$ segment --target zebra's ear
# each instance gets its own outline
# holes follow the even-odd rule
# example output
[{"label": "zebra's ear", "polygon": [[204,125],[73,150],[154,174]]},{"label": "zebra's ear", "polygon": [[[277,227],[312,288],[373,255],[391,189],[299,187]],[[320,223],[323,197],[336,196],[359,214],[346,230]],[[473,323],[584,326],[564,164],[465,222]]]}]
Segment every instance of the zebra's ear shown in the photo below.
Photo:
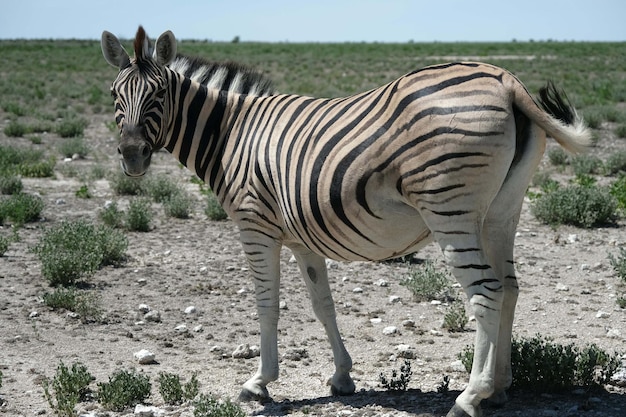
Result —
[{"label": "zebra's ear", "polygon": [[105,59],[109,64],[118,68],[122,69],[130,65],[130,59],[128,54],[125,50],[116,36],[107,31],[103,31],[101,39],[101,47]]},{"label": "zebra's ear", "polygon": [[170,63],[176,56],[176,52],[177,48],[176,41],[174,34],[170,31],[166,31],[157,39],[154,51],[154,57],[160,65],[166,65]]}]

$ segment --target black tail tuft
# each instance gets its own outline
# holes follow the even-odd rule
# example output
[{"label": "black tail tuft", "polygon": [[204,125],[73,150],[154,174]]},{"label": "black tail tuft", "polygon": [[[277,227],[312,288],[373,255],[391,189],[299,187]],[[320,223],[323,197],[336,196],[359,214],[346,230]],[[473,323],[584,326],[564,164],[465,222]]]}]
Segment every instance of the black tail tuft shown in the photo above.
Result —
[{"label": "black tail tuft", "polygon": [[554,84],[550,80],[546,86],[541,88],[539,92],[540,100],[539,98],[539,103],[544,110],[552,116],[568,125],[572,125],[575,120],[575,113],[571,104],[567,97],[563,91],[558,91]]}]

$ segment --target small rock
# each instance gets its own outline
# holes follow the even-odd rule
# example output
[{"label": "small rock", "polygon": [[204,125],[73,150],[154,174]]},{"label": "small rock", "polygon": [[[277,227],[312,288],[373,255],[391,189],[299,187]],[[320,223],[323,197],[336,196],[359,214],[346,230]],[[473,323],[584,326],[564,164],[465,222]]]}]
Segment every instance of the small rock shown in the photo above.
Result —
[{"label": "small rock", "polygon": [[579,238],[577,234],[569,234],[567,239],[569,243],[574,243],[579,241]]},{"label": "small rock", "polygon": [[188,315],[194,314],[198,311],[197,310],[195,306],[188,306],[184,311],[184,313]]},{"label": "small rock", "polygon": [[401,298],[402,297],[393,295],[389,297],[389,303],[392,304],[401,302]]},{"label": "small rock", "polygon": [[397,356],[401,358],[408,359],[415,359],[417,355],[415,349],[414,349],[410,346],[405,344],[401,344],[396,346],[396,348],[398,352]]},{"label": "small rock", "polygon": [[35,318],[39,316],[39,313],[37,311],[33,311],[29,314],[29,318]]},{"label": "small rock", "polygon": [[193,332],[198,333],[203,331],[203,327],[202,325],[198,325],[193,328]]},{"label": "small rock", "polygon": [[413,320],[409,319],[402,321],[402,326],[406,328],[413,328],[415,327],[415,323]]},{"label": "small rock", "polygon": [[285,301],[280,301],[279,304],[279,309],[282,310],[286,310],[288,309],[287,304],[287,302]]},{"label": "small rock", "polygon": [[443,336],[443,333],[440,331],[435,329],[431,329],[433,330],[430,330],[430,334],[434,336]]},{"label": "small rock", "polygon": [[336,261],[328,259],[326,259],[326,267],[329,269],[336,269],[339,267],[339,263]]},{"label": "small rock", "polygon": [[619,329],[611,328],[607,330],[606,338],[616,339],[620,339],[621,337],[621,333]]},{"label": "small rock", "polygon": [[304,348],[290,348],[292,349],[288,349],[283,355],[283,358],[289,360],[295,361],[299,361],[301,360],[309,357],[308,351]]},{"label": "small rock", "polygon": [[557,283],[556,286],[556,290],[564,292],[569,291],[569,287],[566,285],[561,283]]},{"label": "small rock", "polygon": [[154,406],[147,406],[140,404],[136,404],[134,411],[134,415],[140,417],[160,417],[165,415],[165,412],[166,411]]},{"label": "small rock", "polygon": [[353,289],[352,292],[355,293],[363,293],[363,289],[361,287],[357,287]]},{"label": "small rock", "polygon": [[137,280],[137,284],[141,286],[145,286],[147,284],[147,280],[145,278],[141,278]]},{"label": "small rock", "polygon": [[214,345],[209,348],[209,352],[221,353],[222,352],[222,348],[221,347],[217,345]]},{"label": "small rock", "polygon": [[370,323],[375,324],[380,324],[382,322],[382,318],[376,317],[370,319]]},{"label": "small rock", "polygon": [[248,289],[244,287],[244,288],[239,289],[236,293],[240,295],[248,293]]},{"label": "small rock", "polygon": [[461,360],[457,360],[453,362],[452,362],[449,367],[451,371],[456,372],[466,372],[466,369]]},{"label": "small rock", "polygon": [[398,333],[398,328],[394,326],[388,326],[383,329],[383,334],[386,335],[393,335]]},{"label": "small rock", "polygon": [[144,319],[145,321],[154,322],[160,322],[161,320],[160,312],[157,310],[151,310],[144,315]]},{"label": "small rock", "polygon": [[241,344],[233,351],[232,356],[235,359],[249,359],[259,355],[254,354],[257,353],[247,344]]},{"label": "small rock", "polygon": [[181,324],[175,327],[175,331],[181,333],[187,333],[188,331],[188,329],[186,325],[185,324]]},{"label": "small rock", "polygon": [[380,279],[374,284],[380,287],[387,287],[389,286],[389,282],[384,279]]},{"label": "small rock", "polygon": [[172,251],[171,250],[168,250],[164,251],[163,255],[165,256],[169,256],[170,255]]},{"label": "small rock", "polygon": [[597,312],[595,317],[598,318],[607,318],[611,316],[611,313],[603,311],[601,311],[601,310]]},{"label": "small rock", "polygon": [[155,363],[155,354],[145,349],[143,349],[139,351],[134,353],[134,357],[137,359],[139,364],[150,364]]},{"label": "small rock", "polygon": [[611,378],[611,382],[615,385],[619,386],[620,387],[626,387],[626,368],[623,368],[615,372]]},{"label": "small rock", "polygon": [[589,271],[591,268],[592,267],[588,264],[581,264],[580,266],[580,270],[583,271]]},{"label": "small rock", "polygon": [[288,262],[291,263],[296,263],[297,261],[296,257],[293,255],[292,255],[289,260]]},{"label": "small rock", "polygon": [[73,319],[77,319],[81,316],[78,313],[74,312],[69,312],[65,315],[69,318]]},{"label": "small rock", "polygon": [[145,314],[152,310],[151,309],[147,304],[140,304],[138,307],[138,311]]},{"label": "small rock", "polygon": [[81,158],[80,154],[76,153],[74,153],[71,158],[71,160],[77,160],[81,159]]},{"label": "small rock", "polygon": [[440,305],[443,303],[439,300],[432,300],[431,303],[431,305]]},{"label": "small rock", "polygon": [[62,205],[66,204],[66,203],[65,199],[61,198],[57,199],[55,201],[56,206],[57,205]]}]

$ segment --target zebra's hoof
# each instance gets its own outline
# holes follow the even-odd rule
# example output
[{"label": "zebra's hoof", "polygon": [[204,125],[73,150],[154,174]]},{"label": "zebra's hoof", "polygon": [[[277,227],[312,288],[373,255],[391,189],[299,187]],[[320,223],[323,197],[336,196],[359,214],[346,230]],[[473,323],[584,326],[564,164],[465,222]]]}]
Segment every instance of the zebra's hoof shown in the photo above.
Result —
[{"label": "zebra's hoof", "polygon": [[484,402],[486,406],[493,408],[499,408],[503,407],[508,400],[508,397],[505,391],[500,391],[495,393],[490,397],[482,401]]},{"label": "zebra's hoof", "polygon": [[482,415],[481,409],[479,408],[475,409],[476,413],[473,415],[468,414],[468,413],[457,404],[455,403],[451,410],[450,410],[446,416],[447,417],[481,417]]},{"label": "zebra's hoof", "polygon": [[329,382],[331,389],[331,394],[334,396],[345,396],[354,394],[356,388],[354,383],[352,379],[349,375],[346,375],[342,377],[333,377]]},{"label": "zebra's hoof", "polygon": [[272,401],[266,388],[264,387],[258,387],[258,390],[254,390],[254,391],[244,387],[241,391],[237,399],[242,402],[249,402],[256,401],[262,403],[266,403]]}]

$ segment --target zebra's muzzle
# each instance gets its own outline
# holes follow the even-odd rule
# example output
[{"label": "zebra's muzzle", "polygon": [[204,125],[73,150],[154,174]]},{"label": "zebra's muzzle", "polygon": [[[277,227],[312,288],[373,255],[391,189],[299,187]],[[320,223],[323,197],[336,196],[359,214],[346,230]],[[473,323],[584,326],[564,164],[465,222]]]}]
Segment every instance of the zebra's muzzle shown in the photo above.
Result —
[{"label": "zebra's muzzle", "polygon": [[118,152],[121,156],[121,166],[124,172],[127,176],[136,177],[142,176],[146,173],[151,161],[152,147],[143,137],[143,128],[139,127],[132,128],[123,128],[121,140],[118,148]]}]

